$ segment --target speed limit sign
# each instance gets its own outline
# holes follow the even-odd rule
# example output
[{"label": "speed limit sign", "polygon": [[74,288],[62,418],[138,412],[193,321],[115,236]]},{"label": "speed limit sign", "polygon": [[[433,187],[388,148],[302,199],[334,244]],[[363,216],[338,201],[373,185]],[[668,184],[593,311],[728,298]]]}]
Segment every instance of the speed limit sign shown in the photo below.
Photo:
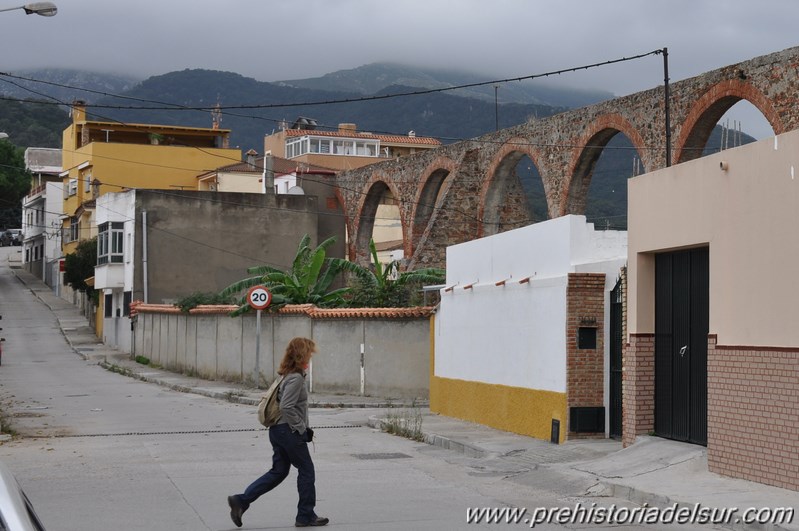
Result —
[{"label": "speed limit sign", "polygon": [[270,305],[272,297],[271,293],[266,287],[259,285],[260,286],[255,286],[249,289],[247,296],[248,305],[256,310],[264,310]]}]

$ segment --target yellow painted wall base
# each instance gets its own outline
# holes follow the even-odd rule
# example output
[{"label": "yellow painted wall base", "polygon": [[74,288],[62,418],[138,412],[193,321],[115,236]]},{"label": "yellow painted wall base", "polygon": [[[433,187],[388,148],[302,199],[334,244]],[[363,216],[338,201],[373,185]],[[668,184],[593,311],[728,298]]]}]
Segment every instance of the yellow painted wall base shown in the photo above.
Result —
[{"label": "yellow painted wall base", "polygon": [[550,441],[552,418],[560,421],[560,442],[565,441],[567,432],[567,399],[565,393],[561,393],[437,377],[432,375],[430,383],[430,411],[437,413],[485,425],[498,429]]},{"label": "yellow painted wall base", "polygon": [[105,312],[104,307],[104,297],[102,292],[99,297],[99,301],[97,306],[95,309],[95,333],[98,338],[103,338],[104,324],[104,316]]}]

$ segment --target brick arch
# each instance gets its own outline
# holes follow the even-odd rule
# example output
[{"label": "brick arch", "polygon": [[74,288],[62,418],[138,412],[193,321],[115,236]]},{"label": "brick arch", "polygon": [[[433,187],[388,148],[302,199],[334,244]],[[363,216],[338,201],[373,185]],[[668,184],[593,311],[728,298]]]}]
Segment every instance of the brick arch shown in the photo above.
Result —
[{"label": "brick arch", "polygon": [[581,135],[573,149],[560,198],[558,215],[575,214],[584,214],[588,191],[594,168],[606,145],[616,134],[623,133],[629,139],[645,167],[650,167],[651,159],[644,148],[646,144],[639,130],[620,114],[616,113],[611,113],[598,116],[589,125],[587,130]]},{"label": "brick arch", "polygon": [[[539,162],[542,158],[541,152],[534,148],[529,138],[513,137],[503,143],[495,153],[485,171],[485,179],[481,186],[478,216],[479,221],[478,238],[499,232],[498,222],[500,218],[498,213],[502,197],[505,192],[504,179],[510,171],[514,169],[523,156],[529,157],[538,170],[539,174],[543,175]],[[550,180],[542,178],[548,208],[547,217],[552,217],[551,212],[552,199],[555,193],[554,187]]]},{"label": "brick arch", "polygon": [[[380,199],[385,191],[389,190],[398,202],[402,200],[401,189],[388,175],[382,172],[375,171],[363,186],[360,194],[352,223],[353,230],[350,235],[349,248],[349,259],[367,266],[369,262],[369,241],[372,236],[374,221]],[[403,234],[403,240],[407,240],[407,221],[403,213],[405,209],[399,208],[400,218]]]},{"label": "brick arch", "polygon": [[703,95],[694,102],[686,116],[681,128],[674,160],[676,162],[683,162],[700,157],[714,127],[725,113],[734,105],[741,100],[746,100],[757,108],[764,116],[776,134],[785,133],[785,128],[779,115],[772,104],[771,100],[762,92],[748,81],[737,79],[728,79],[711,86]]},{"label": "brick arch", "polygon": [[449,157],[438,157],[429,164],[422,172],[414,197],[410,219],[410,228],[408,232],[410,237],[405,239],[404,246],[405,256],[411,256],[418,242],[429,229],[429,225],[435,209],[439,207],[441,200],[450,188],[457,173],[458,164]]}]

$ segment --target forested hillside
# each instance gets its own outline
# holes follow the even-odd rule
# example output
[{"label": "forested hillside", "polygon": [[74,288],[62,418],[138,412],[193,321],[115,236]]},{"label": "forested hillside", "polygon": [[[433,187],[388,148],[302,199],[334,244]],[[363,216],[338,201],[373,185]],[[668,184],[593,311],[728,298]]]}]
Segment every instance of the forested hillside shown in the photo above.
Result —
[{"label": "forested hillside", "polygon": [[[474,81],[474,77],[423,71],[395,65],[375,64],[348,71],[336,72],[315,79],[267,83],[233,73],[207,70],[183,70],[149,78],[116,97],[96,94],[104,87],[119,87],[126,79],[117,77],[108,80],[89,75],[94,92],[60,92],[53,98],[82,97],[97,105],[89,107],[90,117],[97,120],[207,127],[212,125],[210,109],[217,104],[230,108],[223,111],[221,127],[232,130],[230,143],[244,150],[263,151],[263,137],[300,116],[313,118],[324,128],[335,129],[339,123],[355,123],[360,131],[405,134],[412,130],[418,135],[436,137],[445,144],[480,136],[491,131],[516,125],[535,117],[542,118],[568,110],[565,106],[517,103],[495,103],[486,90],[450,91],[391,98],[382,96],[418,91],[425,82],[438,87]],[[636,154],[624,135],[617,135],[603,152],[593,172],[586,215],[601,228],[626,229],[627,190],[625,181],[633,175]],[[15,146],[60,147],[62,131],[69,122],[68,113],[57,105],[0,100],[0,131],[7,133]],[[516,168],[526,190],[535,220],[543,220],[546,212],[540,176],[526,157]],[[561,95],[554,95],[539,87],[532,93],[514,92],[514,99],[560,101],[601,98],[601,92],[567,90]],[[707,153],[719,150],[721,129],[717,127],[708,143]],[[384,85],[404,81],[413,85]],[[742,143],[753,141],[748,135],[743,135]],[[79,74],[72,73],[70,79],[82,79]],[[331,103],[339,100],[360,100],[343,103]],[[41,91],[48,90],[46,85],[36,87]],[[62,77],[68,74],[56,71]]]},{"label": "forested hillside", "polygon": [[62,141],[62,132],[69,122],[69,117],[67,112],[58,106],[45,103],[37,103],[0,100],[0,131],[9,135],[9,141],[17,147],[45,147],[60,148]]}]

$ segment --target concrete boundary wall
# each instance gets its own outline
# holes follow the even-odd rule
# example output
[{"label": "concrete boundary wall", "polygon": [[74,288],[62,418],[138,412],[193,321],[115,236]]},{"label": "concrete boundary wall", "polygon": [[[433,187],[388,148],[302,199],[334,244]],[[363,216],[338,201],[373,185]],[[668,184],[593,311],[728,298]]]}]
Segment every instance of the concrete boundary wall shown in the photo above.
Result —
[{"label": "concrete boundary wall", "polygon": [[[302,336],[312,338],[320,351],[314,358],[309,377],[311,391],[386,397],[427,399],[429,394],[430,334],[431,308],[322,310],[310,305],[285,307],[278,313],[262,313],[258,378],[260,386],[267,386],[273,379],[287,344],[292,337]],[[186,314],[174,306],[134,303],[132,313],[134,320],[133,356],[143,356],[165,369],[191,374],[207,379],[254,383],[256,376],[256,317],[253,312],[233,319],[228,315],[234,308],[226,306],[201,306]]]}]

